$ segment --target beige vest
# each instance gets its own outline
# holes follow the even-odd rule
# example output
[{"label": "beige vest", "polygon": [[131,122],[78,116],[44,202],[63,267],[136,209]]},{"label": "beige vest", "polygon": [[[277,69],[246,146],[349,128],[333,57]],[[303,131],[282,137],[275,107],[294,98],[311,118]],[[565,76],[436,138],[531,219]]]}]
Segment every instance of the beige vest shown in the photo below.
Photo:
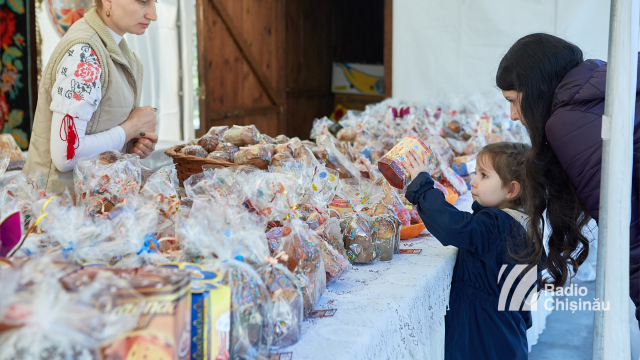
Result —
[{"label": "beige vest", "polygon": [[[139,106],[143,74],[143,68],[139,59],[128,47],[124,39],[117,45],[113,37],[98,15],[94,7],[86,13],[84,17],[73,25],[59,43],[52,54],[40,82],[37,107],[34,119],[27,159],[22,172],[28,173],[41,172],[44,178],[47,193],[60,193],[67,187],[73,192],[73,171],[60,172],[53,163],[50,151],[50,138],[52,130],[57,136],[59,129],[51,129],[52,117],[53,113],[50,109],[52,98],[51,92],[56,79],[56,73],[59,63],[70,48],[79,43],[88,43],[97,54],[101,67],[102,98],[88,124],[86,134],[88,135],[108,130],[123,123],[128,117],[132,110]],[[122,149],[115,150],[128,151],[128,144]]]}]

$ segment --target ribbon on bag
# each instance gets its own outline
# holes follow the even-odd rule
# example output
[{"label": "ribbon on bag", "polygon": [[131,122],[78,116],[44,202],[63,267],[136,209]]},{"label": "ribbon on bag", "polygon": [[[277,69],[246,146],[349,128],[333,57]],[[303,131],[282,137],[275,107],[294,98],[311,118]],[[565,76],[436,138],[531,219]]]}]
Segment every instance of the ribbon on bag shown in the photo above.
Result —
[{"label": "ribbon on bag", "polygon": [[[137,254],[138,255],[142,254],[143,252],[150,253],[158,251],[160,249],[158,241],[155,238],[156,235],[157,237],[157,233],[150,233],[145,236],[143,246]],[[155,250],[151,249],[151,244],[155,244]]]},{"label": "ribbon on bag", "polygon": [[58,197],[59,196],[52,196],[44,203],[42,209],[42,213],[34,222],[30,227],[24,237],[23,242],[29,234],[36,228],[40,221],[41,221],[50,213],[46,212],[46,208],[52,200]]},{"label": "ribbon on bag", "polygon": [[281,251],[281,252],[277,254],[273,257],[269,256],[265,256],[265,262],[269,263],[271,265],[276,265],[279,263],[286,265],[288,261],[289,257],[284,251]]}]

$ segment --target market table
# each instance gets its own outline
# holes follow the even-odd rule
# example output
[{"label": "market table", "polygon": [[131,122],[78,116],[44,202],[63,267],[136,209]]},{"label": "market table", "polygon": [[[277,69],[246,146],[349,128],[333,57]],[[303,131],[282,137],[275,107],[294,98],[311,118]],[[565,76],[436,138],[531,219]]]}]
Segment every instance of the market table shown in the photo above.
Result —
[{"label": "market table", "polygon": [[[401,242],[401,249],[422,249],[421,254],[408,254],[394,255],[393,261],[355,266],[344,276],[328,286],[315,309],[336,309],[335,316],[304,320],[302,328],[302,339],[296,344],[280,351],[281,360],[290,359],[444,359],[444,317],[449,299],[450,286],[458,248],[443,245],[425,230],[419,237]],[[529,347],[533,345],[544,328],[545,317],[548,313],[542,305],[533,317],[533,327],[528,331]],[[455,206],[462,210],[471,211],[472,198],[468,193],[460,197]]]},{"label": "market table", "polygon": [[457,252],[455,247],[444,247],[434,238],[423,235],[410,241],[402,241],[401,248],[422,249],[420,254],[395,255],[391,262],[377,262],[371,265],[355,266],[344,277],[329,285],[317,305],[316,309],[337,309],[334,316],[308,320],[303,323],[303,337],[299,343],[280,352],[293,352],[293,359],[389,359],[393,358],[442,359],[444,347],[444,317],[449,298],[450,285]]}]

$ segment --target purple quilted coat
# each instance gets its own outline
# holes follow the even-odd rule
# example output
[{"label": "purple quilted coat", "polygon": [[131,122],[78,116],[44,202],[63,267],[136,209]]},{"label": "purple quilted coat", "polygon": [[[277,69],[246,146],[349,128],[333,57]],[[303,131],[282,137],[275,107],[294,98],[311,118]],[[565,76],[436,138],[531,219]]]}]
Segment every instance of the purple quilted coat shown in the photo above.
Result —
[{"label": "purple quilted coat", "polygon": [[[605,102],[605,92],[607,64],[599,60],[587,60],[569,72],[556,89],[552,107],[552,114],[546,125],[546,133],[548,141],[564,168],[573,180],[579,196],[586,205],[591,216],[598,221],[602,150],[601,128]],[[640,88],[637,86],[633,141],[633,162],[631,207],[630,242],[630,295],[636,306],[636,318],[640,319],[640,208],[639,200],[640,176]],[[640,77],[636,83],[640,86]]]}]

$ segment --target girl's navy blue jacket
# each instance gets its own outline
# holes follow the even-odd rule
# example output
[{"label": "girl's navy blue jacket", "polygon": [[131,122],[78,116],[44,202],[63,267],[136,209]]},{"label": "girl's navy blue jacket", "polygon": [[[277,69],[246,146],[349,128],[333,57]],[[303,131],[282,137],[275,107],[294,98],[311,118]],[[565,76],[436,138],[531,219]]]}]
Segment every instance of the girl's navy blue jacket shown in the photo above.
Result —
[{"label": "girl's navy blue jacket", "polygon": [[[428,173],[421,173],[409,185],[406,192],[406,199],[416,206],[420,216],[429,232],[433,235],[444,245],[452,245],[459,249],[451,286],[449,308],[445,317],[445,359],[528,359],[528,348],[526,330],[531,327],[531,311],[499,311],[498,306],[502,285],[513,267],[519,263],[509,254],[519,254],[525,248],[526,232],[523,226],[513,217],[506,212],[497,208],[483,207],[475,201],[472,206],[473,214],[456,209],[453,205],[447,203],[442,192],[434,187],[434,181]],[[515,282],[510,291],[505,310],[509,310],[512,295],[519,282]],[[507,266],[501,274],[502,265]]]}]

